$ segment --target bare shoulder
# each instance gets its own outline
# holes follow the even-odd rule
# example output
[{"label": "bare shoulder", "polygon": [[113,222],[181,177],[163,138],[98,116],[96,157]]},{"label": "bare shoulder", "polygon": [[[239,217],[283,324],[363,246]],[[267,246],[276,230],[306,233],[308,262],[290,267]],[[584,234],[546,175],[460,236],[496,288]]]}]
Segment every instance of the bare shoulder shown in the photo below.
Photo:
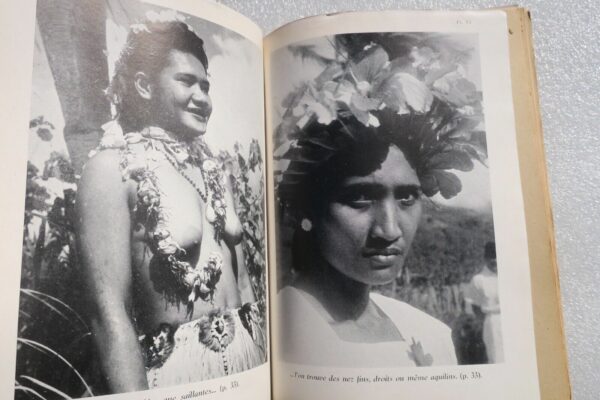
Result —
[{"label": "bare shoulder", "polygon": [[129,192],[129,185],[123,180],[120,169],[121,154],[118,150],[108,149],[99,152],[88,161],[84,169],[79,183],[78,192],[78,208],[85,209],[87,205],[92,204],[104,203],[108,206],[117,202],[128,202]]},{"label": "bare shoulder", "polygon": [[121,158],[121,154],[118,150],[112,149],[107,149],[97,153],[91,158],[88,161],[85,165],[82,175],[82,182],[84,183],[89,179],[98,179],[107,178],[109,179],[117,173],[120,177],[119,166]]},{"label": "bare shoulder", "polygon": [[120,171],[121,155],[120,151],[115,149],[108,149],[99,152],[91,158],[85,165],[80,182],[81,190],[92,183],[96,186],[100,184],[101,185],[96,188],[101,190],[103,185],[111,185],[113,190],[115,186],[124,186],[122,176]]}]

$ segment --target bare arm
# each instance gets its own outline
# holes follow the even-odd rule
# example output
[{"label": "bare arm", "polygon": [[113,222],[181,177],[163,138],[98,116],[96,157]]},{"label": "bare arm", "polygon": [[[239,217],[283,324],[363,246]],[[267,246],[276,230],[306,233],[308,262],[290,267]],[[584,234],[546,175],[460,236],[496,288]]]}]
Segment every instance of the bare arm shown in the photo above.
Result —
[{"label": "bare arm", "polygon": [[92,159],[87,165],[80,182],[77,203],[77,234],[83,273],[90,302],[90,314],[93,333],[104,374],[113,393],[147,389],[147,383],[143,360],[131,315],[132,274],[130,242],[131,226],[127,184],[122,181],[118,166],[120,157],[116,151],[104,151]]}]

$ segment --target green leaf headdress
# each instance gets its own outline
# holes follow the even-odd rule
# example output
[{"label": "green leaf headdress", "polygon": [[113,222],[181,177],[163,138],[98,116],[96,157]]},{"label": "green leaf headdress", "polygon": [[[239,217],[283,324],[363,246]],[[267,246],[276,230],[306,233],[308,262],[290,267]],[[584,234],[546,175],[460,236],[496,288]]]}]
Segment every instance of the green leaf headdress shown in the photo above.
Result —
[{"label": "green leaf headdress", "polygon": [[439,193],[445,198],[452,198],[462,190],[461,180],[451,171],[471,171],[474,159],[486,165],[487,153],[480,92],[464,71],[472,51],[448,35],[380,33],[338,35],[330,42],[336,57],[330,58],[319,55],[311,45],[290,46],[290,50],[299,57],[311,59],[323,65],[323,70],[313,81],[305,83],[288,95],[282,104],[285,110],[282,120],[275,133],[276,180],[279,200],[284,204],[290,204],[306,190],[306,179],[339,152],[350,147],[358,149],[370,140],[383,141],[400,147],[417,172],[424,195],[431,196]]}]

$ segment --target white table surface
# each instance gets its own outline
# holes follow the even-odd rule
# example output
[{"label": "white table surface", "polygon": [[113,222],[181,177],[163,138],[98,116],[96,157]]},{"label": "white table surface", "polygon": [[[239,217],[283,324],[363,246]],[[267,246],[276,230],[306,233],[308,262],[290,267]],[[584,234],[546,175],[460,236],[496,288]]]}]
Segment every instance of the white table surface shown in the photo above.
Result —
[{"label": "white table surface", "polygon": [[[532,13],[535,49],[550,185],[552,197],[565,322],[573,396],[577,400],[597,400],[597,383],[600,372],[600,232],[595,225],[600,222],[600,100],[600,31],[598,21],[600,17],[600,0],[569,0],[561,1],[521,0],[520,5],[529,8]],[[428,9],[432,8],[463,9],[493,7],[515,4],[506,1],[448,0],[409,1],[379,0],[219,0],[224,4],[244,14],[260,25],[266,33],[285,23],[302,17],[338,11],[400,9]]]}]

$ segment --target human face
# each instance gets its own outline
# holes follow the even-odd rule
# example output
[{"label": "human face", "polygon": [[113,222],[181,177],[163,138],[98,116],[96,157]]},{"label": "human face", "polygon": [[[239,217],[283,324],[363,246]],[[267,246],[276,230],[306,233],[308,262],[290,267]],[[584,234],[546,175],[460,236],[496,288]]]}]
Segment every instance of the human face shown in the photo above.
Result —
[{"label": "human face", "polygon": [[323,217],[315,221],[315,233],[320,253],[327,263],[348,278],[367,285],[380,284],[392,281],[397,275],[405,260],[416,232],[422,211],[419,180],[415,171],[409,164],[401,150],[392,145],[380,168],[365,176],[352,176],[344,179],[328,201],[322,213]]},{"label": "human face", "polygon": [[168,131],[174,135],[184,140],[192,139],[206,132],[208,120],[212,111],[212,103],[209,94],[209,84],[206,71],[200,60],[190,53],[183,52],[178,50],[171,50],[168,55],[166,65],[157,76],[151,91],[152,116],[155,121],[156,125]]}]

